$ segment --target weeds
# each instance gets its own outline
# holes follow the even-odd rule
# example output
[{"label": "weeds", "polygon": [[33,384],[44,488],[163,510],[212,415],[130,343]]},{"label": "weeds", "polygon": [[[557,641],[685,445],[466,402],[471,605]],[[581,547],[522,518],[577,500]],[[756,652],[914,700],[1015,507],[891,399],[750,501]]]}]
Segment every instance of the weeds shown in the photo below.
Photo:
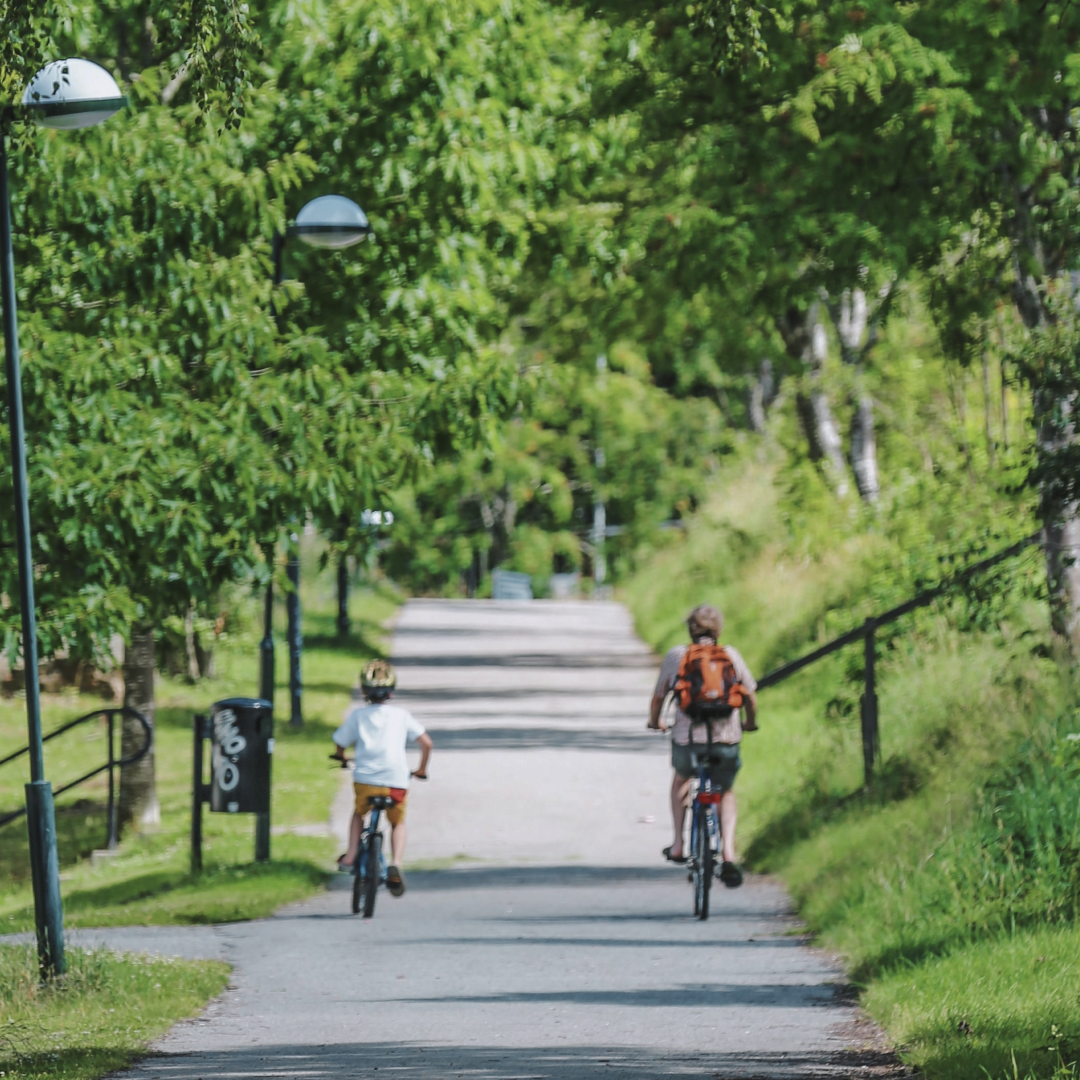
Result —
[{"label": "weeds", "polygon": [[0,1074],[7,1080],[26,1080],[46,1076],[60,1080],[85,1080],[123,1067],[152,1040],[181,1018],[195,1014],[225,986],[229,972],[225,963],[133,955],[117,955],[104,950],[67,949],[67,973],[43,982],[39,976],[36,949],[32,946],[0,946]]}]

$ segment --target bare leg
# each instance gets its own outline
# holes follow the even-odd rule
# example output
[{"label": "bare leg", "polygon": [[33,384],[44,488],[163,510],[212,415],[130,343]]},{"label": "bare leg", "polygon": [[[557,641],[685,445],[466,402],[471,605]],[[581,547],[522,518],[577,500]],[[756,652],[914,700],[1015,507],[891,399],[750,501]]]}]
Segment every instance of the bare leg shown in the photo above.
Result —
[{"label": "bare leg", "polygon": [[735,793],[731,789],[722,794],[720,802],[720,817],[722,840],[722,857],[724,861],[735,863],[735,835],[737,819],[737,807]]},{"label": "bare leg", "polygon": [[674,771],[671,790],[671,804],[674,832],[674,837],[671,849],[671,857],[681,857],[683,853],[683,837],[685,817],[691,784],[691,779],[682,777]]},{"label": "bare leg", "polygon": [[358,848],[363,818],[358,812],[354,811],[350,825],[350,830],[349,841],[346,856],[340,861],[340,865],[345,866],[352,866],[358,853]]},{"label": "bare leg", "polygon": [[407,834],[406,823],[403,821],[392,826],[391,841],[393,864],[400,869],[403,861]]}]

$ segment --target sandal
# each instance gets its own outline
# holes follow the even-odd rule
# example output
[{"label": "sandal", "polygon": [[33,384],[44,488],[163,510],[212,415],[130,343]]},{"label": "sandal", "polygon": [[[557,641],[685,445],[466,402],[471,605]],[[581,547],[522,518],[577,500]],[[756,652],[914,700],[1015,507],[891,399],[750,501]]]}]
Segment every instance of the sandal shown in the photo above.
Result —
[{"label": "sandal", "polygon": [[678,864],[684,864],[689,860],[684,856],[674,856],[671,854],[673,845],[672,845],[662,849],[662,855],[669,861]]},{"label": "sandal", "polygon": [[348,857],[348,853],[344,853],[338,857],[337,864],[338,872],[351,874],[354,868],[353,865],[343,862]]},{"label": "sandal", "polygon": [[741,870],[735,863],[727,861],[723,861],[717,873],[719,879],[727,888],[736,888],[742,885],[743,881],[743,874]]},{"label": "sandal", "polygon": [[399,897],[406,891],[405,880],[399,868],[394,865],[390,865],[387,870],[386,885],[392,896]]}]

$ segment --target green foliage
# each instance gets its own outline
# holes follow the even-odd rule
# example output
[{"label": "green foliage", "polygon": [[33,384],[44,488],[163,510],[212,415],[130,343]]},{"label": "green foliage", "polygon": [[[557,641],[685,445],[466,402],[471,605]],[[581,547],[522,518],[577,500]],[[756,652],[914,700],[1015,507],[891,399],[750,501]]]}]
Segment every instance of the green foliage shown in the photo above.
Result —
[{"label": "green foliage", "polygon": [[[167,94],[168,65],[158,62],[131,73],[134,112],[94,131],[41,136],[16,162],[17,265],[22,313],[32,498],[43,654],[101,655],[111,632],[212,606],[225,584],[265,574],[258,547],[310,515],[343,549],[358,552],[367,542],[358,513],[430,466],[490,443],[520,398],[522,374],[506,341],[516,280],[528,255],[536,208],[556,198],[554,170],[597,150],[588,136],[567,147],[560,119],[582,99],[579,75],[567,64],[581,19],[538,4],[511,12],[496,3],[401,6],[342,2],[327,7],[283,5],[263,13],[263,55],[243,130],[211,131],[189,83]],[[275,299],[281,327],[270,316],[270,239],[305,201],[332,186],[365,203],[376,238],[346,254],[286,252],[286,285]],[[117,50],[119,68],[130,60],[112,22],[90,22],[78,32],[83,46]],[[21,625],[16,603],[0,619],[11,655]],[[0,591],[16,597],[14,559],[0,565]]]},{"label": "green foliage", "polygon": [[629,568],[636,545],[670,515],[688,513],[717,464],[724,442],[716,409],[703,401],[680,403],[652,385],[633,366],[637,358],[624,347],[612,353],[612,370],[599,378],[584,367],[543,361],[534,372],[528,414],[511,421],[491,444],[456,461],[439,463],[419,485],[398,495],[394,503],[396,517],[383,563],[392,577],[418,591],[437,592],[460,588],[459,581],[481,556],[491,568],[499,564],[532,574],[537,592],[542,595],[551,573],[579,570],[592,556],[593,504],[598,499],[605,502],[608,523],[621,529],[605,546],[616,572]]}]

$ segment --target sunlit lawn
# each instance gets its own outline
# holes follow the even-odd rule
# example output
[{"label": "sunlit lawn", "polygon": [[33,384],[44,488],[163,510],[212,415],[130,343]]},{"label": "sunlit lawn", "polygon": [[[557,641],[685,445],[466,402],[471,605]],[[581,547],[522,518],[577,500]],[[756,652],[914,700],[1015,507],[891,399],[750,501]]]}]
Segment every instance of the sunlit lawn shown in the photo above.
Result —
[{"label": "sunlit lawn", "polygon": [[[283,598],[275,613],[276,666],[276,708],[272,811],[272,860],[260,866],[253,863],[254,818],[249,815],[204,814],[204,874],[195,881],[189,875],[193,716],[223,697],[256,695],[259,598],[252,596],[244,630],[217,651],[215,679],[194,684],[158,676],[157,691],[156,774],[163,821],[158,829],[124,837],[120,854],[92,868],[87,858],[92,850],[106,846],[105,774],[59,798],[57,820],[66,924],[71,926],[220,921],[258,917],[321,886],[332,863],[334,841],[318,829],[328,823],[329,809],[342,774],[329,763],[330,734],[340,721],[363,659],[379,651],[383,625],[398,603],[391,587],[354,589],[349,602],[354,632],[341,644],[335,638],[336,605],[333,568],[319,574],[316,540],[305,542],[302,576],[304,727],[297,732],[288,723],[288,669]],[[32,927],[25,825],[21,819],[0,829],[0,924],[8,931]],[[104,726],[94,723],[46,744],[46,776],[57,786],[87,770],[106,756]],[[0,700],[0,757],[26,743],[25,703],[22,698]],[[44,696],[44,731],[102,705],[98,698],[69,694]],[[20,806],[28,766],[26,757],[0,769],[0,812]]]}]

